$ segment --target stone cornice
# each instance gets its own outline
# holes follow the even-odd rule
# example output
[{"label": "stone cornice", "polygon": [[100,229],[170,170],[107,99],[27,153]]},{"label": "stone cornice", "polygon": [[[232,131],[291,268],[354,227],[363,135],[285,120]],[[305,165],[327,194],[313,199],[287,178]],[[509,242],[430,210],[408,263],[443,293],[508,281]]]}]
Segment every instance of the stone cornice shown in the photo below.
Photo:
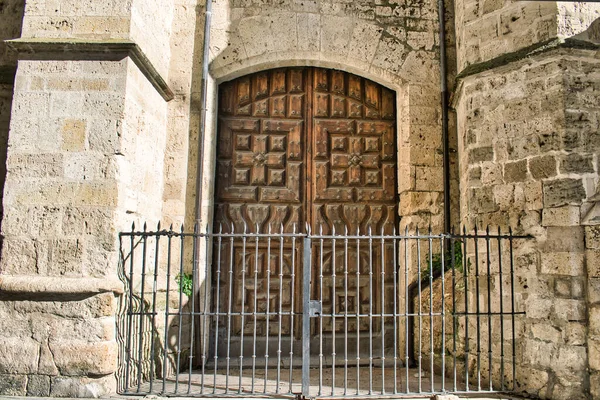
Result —
[{"label": "stone cornice", "polygon": [[142,50],[135,42],[128,40],[96,40],[45,38],[21,38],[5,41],[10,48],[19,53],[19,59],[32,60],[108,60],[117,61],[129,57],[136,65],[165,101],[171,101],[174,97],[173,92],[166,82]]},{"label": "stone cornice", "polygon": [[36,296],[50,295],[63,296],[87,294],[91,295],[110,292],[118,294],[122,294],[124,290],[123,284],[117,277],[95,278],[88,277],[76,278],[55,277],[43,276],[28,276],[0,275],[0,293],[9,294],[22,294]]},{"label": "stone cornice", "polygon": [[450,104],[451,108],[455,109],[459,100],[462,83],[465,78],[489,71],[509,64],[518,62],[537,55],[560,49],[580,49],[600,51],[600,44],[590,41],[577,38],[569,38],[567,39],[553,39],[530,46],[513,52],[504,54],[489,60],[470,65],[463,69],[456,77],[455,89],[451,96]]}]

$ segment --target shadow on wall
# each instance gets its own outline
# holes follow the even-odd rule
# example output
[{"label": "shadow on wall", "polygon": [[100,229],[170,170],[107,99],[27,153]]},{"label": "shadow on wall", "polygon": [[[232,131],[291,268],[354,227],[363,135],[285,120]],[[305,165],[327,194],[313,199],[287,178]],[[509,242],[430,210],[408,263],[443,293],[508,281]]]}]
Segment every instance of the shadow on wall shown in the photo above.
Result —
[{"label": "shadow on wall", "polygon": [[200,310],[198,302],[192,305],[191,298],[198,298],[198,293],[204,293],[206,280],[196,274],[194,282],[202,282],[197,287],[195,297],[191,275],[193,260],[187,257],[186,248],[192,248],[195,244],[190,236],[178,235],[172,231],[160,230],[147,235],[141,234],[121,237],[121,255],[118,273],[125,286],[125,294],[120,299],[117,320],[117,341],[119,345],[118,392],[161,391],[160,388],[152,388],[152,384],[163,377],[173,377],[198,362],[198,358],[194,356],[192,346],[201,336],[194,332],[198,321],[194,325],[192,316]]}]

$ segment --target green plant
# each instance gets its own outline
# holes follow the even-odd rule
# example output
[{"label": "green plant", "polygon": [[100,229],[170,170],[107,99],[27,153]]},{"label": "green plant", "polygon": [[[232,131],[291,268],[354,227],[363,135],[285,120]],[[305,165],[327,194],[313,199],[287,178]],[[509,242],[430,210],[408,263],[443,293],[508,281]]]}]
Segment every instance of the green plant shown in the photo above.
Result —
[{"label": "green plant", "polygon": [[[447,249],[444,256],[444,272],[450,270],[454,264],[454,266],[456,271],[463,272],[463,266],[462,241],[456,241],[453,246],[454,248],[454,259],[452,264],[452,250]],[[421,281],[427,281],[430,279],[430,274],[434,278],[441,275],[442,265],[442,257],[440,252],[432,255],[431,259],[427,255],[426,267],[421,272]],[[467,269],[470,263],[467,259]]]},{"label": "green plant", "polygon": [[178,274],[175,278],[176,282],[179,284],[179,288],[182,293],[189,297],[191,297],[193,292],[193,278],[191,274],[187,274],[185,272],[182,276],[182,274]]}]

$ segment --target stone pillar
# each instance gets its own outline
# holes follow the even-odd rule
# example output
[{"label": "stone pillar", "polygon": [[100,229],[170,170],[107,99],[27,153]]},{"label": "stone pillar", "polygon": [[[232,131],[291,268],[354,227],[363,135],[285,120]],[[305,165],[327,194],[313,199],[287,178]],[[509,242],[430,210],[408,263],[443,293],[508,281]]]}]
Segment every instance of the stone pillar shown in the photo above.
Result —
[{"label": "stone pillar", "polygon": [[94,397],[115,392],[118,345],[115,330],[115,318],[123,285],[117,276],[119,261],[118,233],[134,221],[158,222],[162,214],[163,160],[166,144],[167,102],[174,96],[165,81],[169,67],[172,3],[163,1],[81,2],[76,0],[56,2],[27,1],[21,38],[8,43],[19,55],[11,114],[2,229],[3,239],[0,269],[0,317],[11,322],[0,327],[0,394],[41,396]]},{"label": "stone pillar", "polygon": [[519,245],[515,250],[516,296],[518,310],[526,312],[517,328],[517,390],[544,398],[564,399],[589,397],[592,365],[593,329],[587,330],[595,300],[590,258],[595,253],[582,223],[591,207],[598,179],[598,137],[597,125],[600,115],[594,106],[599,100],[596,51],[588,36],[581,37],[600,11],[598,6],[586,5],[579,8],[552,3],[509,3],[465,0],[457,2],[458,58],[460,84],[454,102],[457,111],[461,182],[461,219],[467,225],[512,227],[517,233],[531,234],[534,238]]}]

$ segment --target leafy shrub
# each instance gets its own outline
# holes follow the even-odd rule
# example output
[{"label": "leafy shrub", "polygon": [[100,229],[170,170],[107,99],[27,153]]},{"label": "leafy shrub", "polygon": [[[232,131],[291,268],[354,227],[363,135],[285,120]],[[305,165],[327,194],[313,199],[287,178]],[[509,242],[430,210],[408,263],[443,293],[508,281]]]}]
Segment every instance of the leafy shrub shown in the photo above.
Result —
[{"label": "leafy shrub", "polygon": [[179,288],[182,293],[189,297],[191,297],[193,292],[193,278],[191,274],[188,274],[184,273],[183,275],[179,274],[175,277],[176,282],[179,284]]}]

